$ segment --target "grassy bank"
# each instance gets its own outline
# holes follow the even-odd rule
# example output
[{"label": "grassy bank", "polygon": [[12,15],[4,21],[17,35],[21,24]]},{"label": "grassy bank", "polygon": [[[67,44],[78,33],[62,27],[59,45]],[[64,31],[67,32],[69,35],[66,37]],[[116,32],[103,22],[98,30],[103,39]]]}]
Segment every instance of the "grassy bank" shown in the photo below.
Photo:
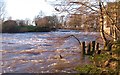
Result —
[{"label": "grassy bank", "polygon": [[47,27],[43,27],[31,26],[17,26],[13,28],[9,28],[5,29],[7,28],[2,28],[2,33],[15,33],[28,32],[47,32],[55,30],[55,29]]}]

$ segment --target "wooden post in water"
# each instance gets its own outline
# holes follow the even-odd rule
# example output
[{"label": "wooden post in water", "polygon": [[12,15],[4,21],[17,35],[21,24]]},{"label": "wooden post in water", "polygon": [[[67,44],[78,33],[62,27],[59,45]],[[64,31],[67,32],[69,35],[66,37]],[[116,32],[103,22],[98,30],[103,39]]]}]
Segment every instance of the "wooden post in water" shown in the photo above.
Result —
[{"label": "wooden post in water", "polygon": [[99,43],[97,43],[96,46],[96,50],[99,50]]},{"label": "wooden post in water", "polygon": [[95,41],[92,41],[92,53],[94,53],[95,49]]},{"label": "wooden post in water", "polygon": [[85,52],[85,41],[81,43],[82,49],[82,53],[84,56]]},{"label": "wooden post in water", "polygon": [[91,52],[91,45],[92,44],[88,43],[88,47],[87,52],[88,56]]}]

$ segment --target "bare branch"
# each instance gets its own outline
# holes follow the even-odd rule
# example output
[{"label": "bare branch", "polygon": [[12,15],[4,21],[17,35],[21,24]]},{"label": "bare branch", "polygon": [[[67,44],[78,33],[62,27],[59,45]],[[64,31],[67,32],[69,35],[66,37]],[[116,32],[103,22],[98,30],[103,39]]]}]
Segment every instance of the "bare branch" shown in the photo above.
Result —
[{"label": "bare branch", "polygon": [[89,8],[93,11],[98,12],[98,11],[94,9],[90,6],[86,5],[85,3],[79,2],[69,2],[71,3],[80,4],[85,6]]},{"label": "bare branch", "polygon": [[73,37],[78,41],[79,45],[81,45],[81,43],[79,39],[74,35],[70,35],[63,38],[68,38],[72,36]]},{"label": "bare branch", "polygon": [[5,3],[4,2],[0,2],[0,19],[2,19],[4,17],[5,13]]},{"label": "bare branch", "polygon": [[[102,1],[102,5],[104,9],[106,14],[110,20],[111,21],[113,22],[111,24],[115,26],[115,27],[120,33],[120,28],[118,27],[116,21],[115,23],[115,19],[112,18],[111,14],[108,13]],[[116,5],[117,5],[117,4],[116,3]],[[115,7],[115,9],[116,9],[116,8]],[[116,17],[117,19],[117,16]]]}]

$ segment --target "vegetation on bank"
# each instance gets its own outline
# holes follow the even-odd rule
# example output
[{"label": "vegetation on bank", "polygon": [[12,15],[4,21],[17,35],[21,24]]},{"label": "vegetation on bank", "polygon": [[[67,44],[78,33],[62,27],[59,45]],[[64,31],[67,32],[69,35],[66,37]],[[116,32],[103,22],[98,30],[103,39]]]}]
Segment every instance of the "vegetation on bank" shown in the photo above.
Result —
[{"label": "vegetation on bank", "polygon": [[14,20],[8,19],[10,20],[2,21],[1,25],[0,23],[0,27],[2,27],[2,29],[0,31],[0,32],[7,33],[11,33],[26,32],[46,32],[53,31],[57,29],[58,29],[61,24],[59,21],[57,16],[56,15],[50,16],[44,16],[44,17],[39,14],[36,18],[35,16],[35,19],[32,21],[28,19],[24,20]]},{"label": "vegetation on bank", "polygon": [[2,29],[2,33],[17,33],[30,32],[47,32],[57,30],[53,28],[44,27],[30,26],[14,26],[12,27],[8,27],[10,28],[3,27]]},{"label": "vegetation on bank", "polygon": [[95,54],[92,56],[90,56],[91,60],[92,63],[81,67],[82,66],[78,66],[76,69],[77,71],[81,73],[85,73],[89,75],[89,74],[92,75],[97,75],[95,74],[100,75],[119,75],[120,73],[120,39],[114,42],[109,42],[110,45],[111,43],[111,48],[110,50],[109,45],[104,47],[102,50],[98,50],[102,52],[99,54]]},{"label": "vegetation on bank", "polygon": [[5,33],[13,33],[26,32],[47,32],[56,30],[57,29],[52,26],[51,25],[51,24],[46,23],[43,27],[42,25],[40,26],[27,25],[22,22],[18,23],[16,22],[18,21],[13,20],[6,20],[8,21],[4,21],[2,24],[2,30],[0,32]]}]

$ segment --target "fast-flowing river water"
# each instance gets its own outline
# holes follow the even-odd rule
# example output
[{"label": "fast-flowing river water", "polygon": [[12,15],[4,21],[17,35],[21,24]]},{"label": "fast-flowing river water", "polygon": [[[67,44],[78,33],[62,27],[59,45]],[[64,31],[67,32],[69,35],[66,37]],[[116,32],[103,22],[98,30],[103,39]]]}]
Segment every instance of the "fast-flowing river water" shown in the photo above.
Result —
[{"label": "fast-flowing river water", "polygon": [[75,38],[71,37],[67,38],[64,37],[71,35],[74,35],[79,38],[80,41],[85,41],[94,40],[98,37],[95,35],[99,35],[99,33],[95,32],[78,32],[70,31],[68,32],[39,32],[21,33],[11,33],[13,34],[5,33],[1,34],[2,36],[2,38],[0,38],[2,45],[2,50],[0,50],[1,53],[2,51],[2,58],[0,61],[1,63],[2,61],[2,72],[5,73],[52,73],[61,72],[72,73],[76,72],[74,69],[75,67],[84,65],[90,63],[90,62],[87,56],[83,59],[81,52],[80,46],[78,42]]}]

